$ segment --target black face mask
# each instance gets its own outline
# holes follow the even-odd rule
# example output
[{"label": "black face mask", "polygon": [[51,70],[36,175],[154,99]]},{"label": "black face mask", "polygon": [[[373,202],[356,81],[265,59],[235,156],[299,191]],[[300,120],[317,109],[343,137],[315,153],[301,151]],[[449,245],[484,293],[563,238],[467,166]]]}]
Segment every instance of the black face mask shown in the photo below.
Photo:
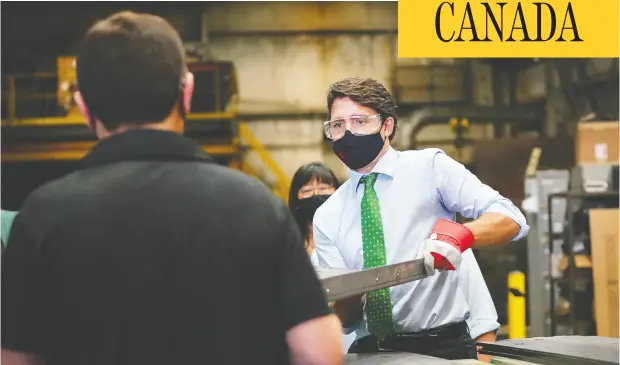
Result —
[{"label": "black face mask", "polygon": [[307,222],[307,223],[311,223],[314,215],[316,211],[331,195],[313,195],[313,196],[299,200],[299,205],[297,209],[299,213],[300,218]]},{"label": "black face mask", "polygon": [[342,138],[333,143],[333,150],[343,163],[353,170],[359,169],[364,167],[371,163],[380,153],[384,145],[384,140],[380,134],[381,130],[380,130],[373,134],[358,136],[353,135],[350,131],[347,130]]}]

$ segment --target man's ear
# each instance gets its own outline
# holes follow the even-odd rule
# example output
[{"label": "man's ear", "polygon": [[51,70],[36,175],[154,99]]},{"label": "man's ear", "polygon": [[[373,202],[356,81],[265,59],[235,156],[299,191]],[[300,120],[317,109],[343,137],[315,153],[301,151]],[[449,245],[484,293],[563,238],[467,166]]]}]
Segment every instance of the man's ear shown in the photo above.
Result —
[{"label": "man's ear", "polygon": [[388,117],[384,122],[384,125],[386,136],[390,137],[389,136],[393,133],[395,126],[394,120],[392,117]]},{"label": "man's ear", "polygon": [[94,119],[91,115],[89,110],[82,96],[80,91],[76,91],[74,94],[74,100],[79,109],[81,114],[86,118],[87,123],[92,130],[94,131],[96,128]]},{"label": "man's ear", "polygon": [[74,94],[74,100],[76,103],[79,109],[81,114],[88,120],[90,120],[90,114],[87,106],[86,105],[82,95],[80,91],[76,91]]},{"label": "man's ear", "polygon": [[183,103],[185,110],[185,114],[189,114],[191,110],[191,103],[194,90],[194,76],[191,72],[187,72],[185,76],[183,94]]}]

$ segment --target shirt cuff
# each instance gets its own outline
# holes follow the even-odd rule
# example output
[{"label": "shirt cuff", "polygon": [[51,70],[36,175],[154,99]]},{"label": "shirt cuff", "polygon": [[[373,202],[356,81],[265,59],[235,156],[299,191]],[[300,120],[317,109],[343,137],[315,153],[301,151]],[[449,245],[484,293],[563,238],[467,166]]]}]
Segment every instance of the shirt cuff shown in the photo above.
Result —
[{"label": "shirt cuff", "polygon": [[493,320],[481,320],[472,323],[468,321],[469,330],[471,337],[475,340],[482,335],[489,332],[493,332],[497,333],[500,327],[499,323]]},{"label": "shirt cuff", "polygon": [[529,227],[526,222],[526,219],[518,208],[512,204],[509,205],[502,202],[494,202],[485,209],[483,213],[498,213],[510,218],[517,223],[520,227],[520,232],[510,241],[516,241],[521,239],[525,237],[529,231]]}]

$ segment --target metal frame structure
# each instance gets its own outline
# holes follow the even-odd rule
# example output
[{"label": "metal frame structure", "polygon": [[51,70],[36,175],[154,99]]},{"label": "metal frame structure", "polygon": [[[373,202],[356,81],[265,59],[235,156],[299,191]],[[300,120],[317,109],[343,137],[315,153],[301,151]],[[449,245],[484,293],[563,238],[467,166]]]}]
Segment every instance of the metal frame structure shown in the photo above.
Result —
[{"label": "metal frame structure", "polygon": [[568,170],[538,170],[533,177],[526,178],[525,187],[526,196],[534,196],[538,207],[538,213],[527,213],[527,220],[530,224],[530,232],[527,237],[527,253],[528,257],[527,286],[528,293],[527,298],[529,309],[529,320],[528,335],[535,337],[551,335],[550,303],[549,299],[552,292],[551,279],[556,274],[551,263],[558,261],[556,256],[552,256],[550,246],[558,247],[559,243],[548,230],[551,223],[554,232],[558,232],[558,228],[564,224],[565,206],[556,202],[553,216],[548,214],[548,195],[555,193],[566,192],[569,186],[570,174]]},{"label": "metal frame structure", "polygon": [[[1,122],[2,130],[2,162],[46,161],[71,161],[80,159],[96,144],[96,139],[89,127],[85,118],[73,108],[67,111],[65,115],[58,115],[46,109],[42,116],[26,117],[17,110],[18,102],[25,100],[35,100],[50,101],[57,98],[60,93],[66,93],[59,87],[55,93],[20,93],[15,80],[28,80],[39,83],[43,79],[64,78],[60,66],[58,72],[7,75],[8,91],[2,95],[8,112]],[[214,110],[202,110],[198,107],[195,112],[187,114],[186,134],[198,141],[207,152],[213,155],[230,159],[232,165],[238,165],[242,151],[239,144],[238,117],[238,93],[236,71],[233,64],[229,62],[212,62],[201,64],[189,64],[190,69],[197,72],[213,73],[213,86],[204,85],[214,90],[214,95],[208,96],[215,99]]]},{"label": "metal frame structure", "polygon": [[[569,299],[571,305],[570,316],[570,324],[572,328],[573,334],[577,332],[576,319],[576,315],[574,306],[575,302],[575,285],[576,275],[575,254],[573,249],[574,237],[574,225],[573,208],[576,201],[592,198],[613,198],[618,199],[620,193],[616,192],[585,193],[583,192],[570,192],[551,194],[548,197],[548,213],[550,218],[552,215],[552,204],[555,199],[566,199],[567,224],[566,229],[567,233],[568,263],[568,277]],[[555,302],[555,286],[559,281],[551,276],[550,306],[551,316],[551,336],[555,336],[556,332],[557,316]],[[553,222],[549,218],[549,232],[553,232],[552,227]],[[550,257],[553,253],[553,245],[549,245]]]},{"label": "metal frame structure", "polygon": [[[68,111],[66,115],[49,115],[34,117],[20,117],[17,108],[18,101],[31,100],[55,100],[60,91],[44,93],[18,93],[17,80],[30,80],[53,79],[62,76],[57,72],[38,72],[7,75],[6,79],[8,87],[3,92],[3,103],[6,99],[7,116],[2,121],[2,126],[54,126],[87,125],[85,118],[78,113],[72,113]],[[215,110],[203,112],[190,112],[187,116],[187,120],[209,121],[214,120],[235,120],[237,116],[238,88],[236,69],[231,62],[220,61],[201,64],[188,64],[190,71],[199,72],[210,71],[214,73],[213,84],[209,88],[214,90]],[[194,91],[199,92],[201,88]],[[227,78],[222,78],[223,74]],[[225,106],[222,101],[226,102]]]}]

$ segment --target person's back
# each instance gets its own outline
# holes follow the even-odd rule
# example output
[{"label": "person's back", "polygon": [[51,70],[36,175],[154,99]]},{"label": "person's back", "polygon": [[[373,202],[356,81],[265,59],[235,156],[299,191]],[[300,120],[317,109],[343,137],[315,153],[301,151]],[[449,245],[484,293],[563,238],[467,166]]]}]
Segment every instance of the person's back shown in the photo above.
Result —
[{"label": "person's back", "polygon": [[[55,332],[43,334],[46,344],[55,356],[50,357],[50,364],[188,364],[218,359],[220,363],[245,364],[257,359],[270,364],[285,363],[288,355],[285,342],[286,310],[281,304],[282,255],[286,255],[286,245],[298,237],[286,232],[290,225],[287,209],[257,181],[210,162],[172,162],[130,161],[90,167],[72,174],[39,190],[32,199],[48,203],[38,209],[37,216],[57,215],[61,205],[62,217],[40,223],[35,232],[56,247],[41,253],[38,258],[51,264],[45,272],[45,312],[40,314],[48,323],[45,328]],[[239,332],[238,328],[250,328],[256,332]],[[24,214],[31,214],[30,205],[23,208]],[[105,143],[119,142],[112,140],[130,135],[113,137]],[[163,132],[129,132],[134,133],[167,133]],[[241,229],[225,229],[233,226]]]},{"label": "person's back", "polygon": [[[165,41],[147,42],[166,32],[168,25],[159,18],[122,12],[94,26],[85,39],[87,45],[78,58],[78,77],[81,92],[75,98],[101,140],[85,158],[77,171],[42,187],[28,197],[15,220],[2,267],[2,364],[18,364],[38,356],[48,365],[147,364],[185,365],[197,363],[244,364],[257,361],[273,364],[297,363],[334,364],[341,363],[339,321],[331,313],[303,246],[303,240],[286,206],[259,182],[240,173],[215,164],[197,143],[180,135],[188,108],[187,91],[194,87],[191,74],[174,84],[175,75],[168,78],[170,114],[152,103],[157,87],[167,83],[154,77],[163,72],[166,61],[177,64],[184,56],[171,56]],[[120,83],[141,73],[148,76],[135,91],[135,108]],[[131,57],[134,62],[122,78],[103,71],[111,63],[122,69]],[[141,37],[147,38],[143,59],[132,43]],[[100,48],[108,37],[117,49]],[[183,51],[175,44],[173,51]],[[123,50],[133,56],[122,56]],[[127,125],[124,121],[138,120]]]}]

